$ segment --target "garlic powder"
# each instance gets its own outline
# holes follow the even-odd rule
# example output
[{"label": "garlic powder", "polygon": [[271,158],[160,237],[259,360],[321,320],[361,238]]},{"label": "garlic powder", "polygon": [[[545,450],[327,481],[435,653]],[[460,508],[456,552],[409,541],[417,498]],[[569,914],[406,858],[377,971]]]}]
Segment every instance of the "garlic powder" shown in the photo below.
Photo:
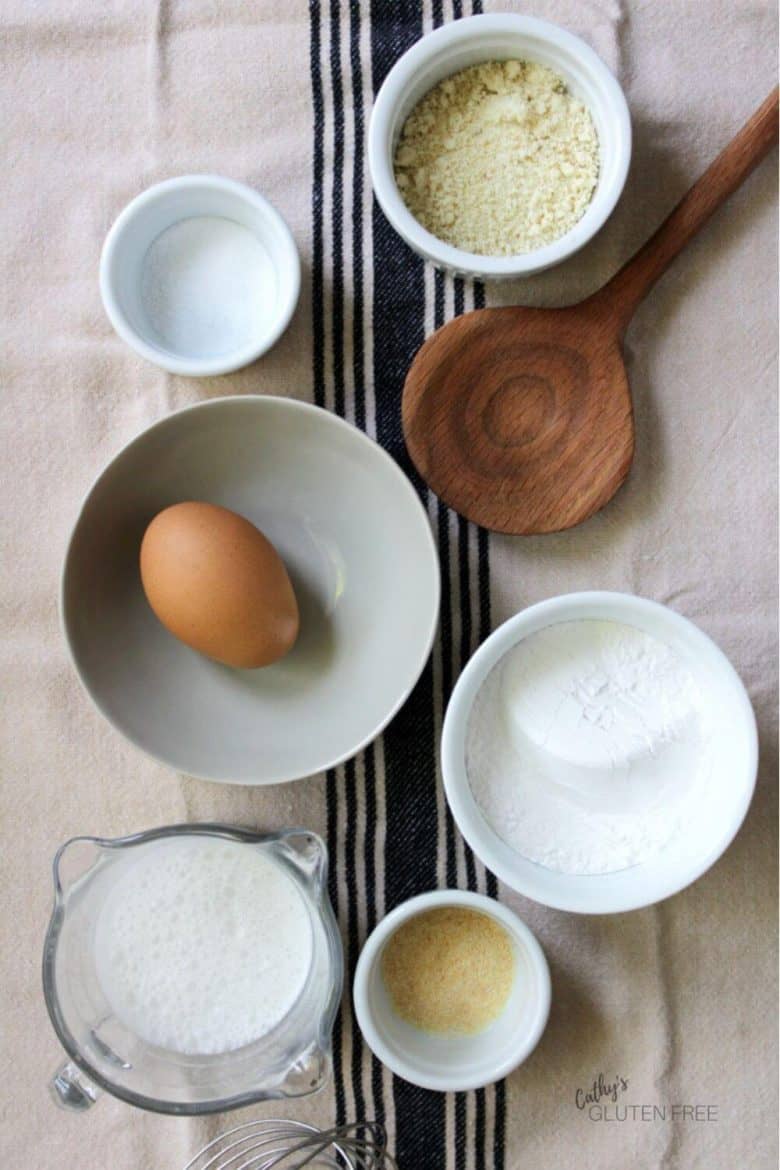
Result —
[{"label": "garlic powder", "polygon": [[512,944],[506,929],[491,916],[465,907],[454,905],[435,908],[413,916],[397,929],[386,944],[382,959],[382,976],[394,1010],[406,1022],[425,1031],[473,1034],[482,1031],[500,1015],[510,995],[515,975],[515,962]]},{"label": "garlic powder", "polygon": [[569,93],[562,78],[546,67],[529,61],[491,61],[469,67],[443,80],[424,96],[405,122],[394,160],[396,182],[406,205],[421,225],[441,240],[472,253],[497,256],[525,253],[549,244],[568,232],[584,214],[597,184],[600,146],[588,108]]}]

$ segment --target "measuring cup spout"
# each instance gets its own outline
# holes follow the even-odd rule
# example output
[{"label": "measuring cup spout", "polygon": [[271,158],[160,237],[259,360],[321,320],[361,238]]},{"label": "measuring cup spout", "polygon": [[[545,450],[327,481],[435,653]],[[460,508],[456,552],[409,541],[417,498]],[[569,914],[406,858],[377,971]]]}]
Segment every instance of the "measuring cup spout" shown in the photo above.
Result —
[{"label": "measuring cup spout", "polygon": [[70,839],[58,849],[53,862],[53,877],[56,903],[63,901],[73,885],[96,865],[104,851],[102,839],[86,836],[79,836]]}]

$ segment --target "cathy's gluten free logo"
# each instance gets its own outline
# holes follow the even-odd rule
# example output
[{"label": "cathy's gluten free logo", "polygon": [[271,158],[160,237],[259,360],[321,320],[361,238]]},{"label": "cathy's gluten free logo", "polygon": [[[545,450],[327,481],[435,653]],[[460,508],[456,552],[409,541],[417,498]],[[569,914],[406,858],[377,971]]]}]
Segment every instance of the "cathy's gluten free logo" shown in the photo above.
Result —
[{"label": "cathy's gluten free logo", "polygon": [[577,1087],[575,1095],[575,1104],[579,1110],[586,1110],[589,1106],[598,1105],[605,1100],[609,1100],[614,1104],[618,1103],[619,1098],[628,1088],[629,1083],[628,1079],[618,1074],[609,1079],[600,1071],[589,1088]]},{"label": "cathy's gluten free logo", "polygon": [[620,1074],[608,1077],[601,1071],[588,1087],[577,1087],[575,1094],[575,1105],[590,1121],[605,1122],[639,1121],[644,1122],[709,1122],[718,1120],[719,1112],[717,1105],[699,1103],[665,1104],[631,1103],[622,1099],[629,1087],[629,1079]]}]

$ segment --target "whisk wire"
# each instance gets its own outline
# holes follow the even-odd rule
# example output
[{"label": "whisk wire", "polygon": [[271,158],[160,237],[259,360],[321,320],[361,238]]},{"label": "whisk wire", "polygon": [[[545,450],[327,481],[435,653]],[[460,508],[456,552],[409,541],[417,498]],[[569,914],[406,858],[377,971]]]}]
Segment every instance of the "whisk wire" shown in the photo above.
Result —
[{"label": "whisk wire", "polygon": [[[289,1139],[292,1130],[316,1133],[316,1128],[302,1123],[293,1123],[279,1119],[269,1119],[262,1121],[251,1121],[232,1128],[219,1135],[211,1141],[187,1163],[183,1170],[226,1170],[242,1153],[265,1148],[277,1138]],[[247,1147],[248,1142],[255,1142],[251,1147]],[[244,1145],[244,1151],[239,1150]]]},{"label": "whisk wire", "polygon": [[397,1170],[397,1164],[388,1152],[385,1130],[378,1122],[357,1122],[322,1130],[302,1122],[279,1119],[263,1119],[236,1126],[212,1140],[188,1163],[184,1170],[299,1170],[314,1164],[340,1170]]}]

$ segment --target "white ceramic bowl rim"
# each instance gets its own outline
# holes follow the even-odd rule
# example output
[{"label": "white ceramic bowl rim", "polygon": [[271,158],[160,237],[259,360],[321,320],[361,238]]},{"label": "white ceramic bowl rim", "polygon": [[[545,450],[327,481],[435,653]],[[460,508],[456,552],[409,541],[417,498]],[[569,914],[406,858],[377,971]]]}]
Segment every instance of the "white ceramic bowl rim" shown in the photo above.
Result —
[{"label": "white ceramic bowl rim", "polygon": [[[714,864],[734,839],[746,815],[755,789],[758,759],[758,738],[755,716],[747,692],[734,667],[720,648],[689,619],[657,602],[630,594],[606,591],[589,591],[558,596],[527,607],[500,625],[476,651],[457,680],[445,716],[442,735],[442,772],[446,797],[460,832],[481,861],[511,888],[544,905],[561,910],[583,913],[612,913],[628,911],[656,903],[684,889]],[[531,633],[550,624],[593,617],[597,608],[600,618],[642,627],[639,615],[657,615],[669,629],[677,630],[695,647],[698,658],[726,683],[746,742],[743,789],[732,818],[695,863],[671,869],[641,897],[624,891],[592,897],[603,877],[614,878],[620,875],[562,875],[519,857],[526,875],[522,879],[485,845],[484,835],[498,839],[473,803],[462,752],[466,728],[474,699],[488,674],[510,649]],[[572,893],[572,883],[581,893]]]},{"label": "white ceramic bowl rim", "polygon": [[[620,85],[598,55],[582,39],[552,23],[522,14],[482,14],[455,20],[422,37],[397,61],[387,75],[376,98],[369,123],[368,146],[369,167],[377,199],[390,223],[408,244],[429,259],[452,270],[487,277],[523,276],[542,270],[571,256],[593,237],[605,223],[617,203],[626,180],[631,157],[631,123],[627,103]],[[538,250],[513,256],[499,257],[467,252],[448,244],[425,229],[407,208],[395,184],[390,137],[396,111],[408,87],[426,64],[447,48],[491,34],[520,36],[551,44],[579,63],[592,77],[610,104],[618,146],[611,183],[599,185],[586,213],[568,233]]]},{"label": "white ceramic bowl rim", "polygon": [[[164,180],[142,191],[120,212],[106,236],[100,258],[100,290],[105,310],[115,331],[132,348],[144,358],[172,373],[188,376],[212,376],[229,373],[248,365],[270,349],[288,326],[297,305],[301,280],[300,259],[293,236],[284,218],[266,198],[248,185],[219,175],[206,173],[184,175]],[[153,203],[179,191],[196,191],[204,188],[226,192],[261,212],[264,218],[273,223],[277,242],[283,251],[287,288],[277,307],[277,315],[272,327],[263,329],[262,336],[231,353],[205,358],[190,357],[148,344],[132,325],[115,294],[113,284],[113,265],[121,238],[135,219]]]},{"label": "white ceramic bowl rim", "polygon": [[[71,662],[83,689],[95,709],[114,726],[114,719],[97,698],[82,671],[72,645],[66,614],[66,587],[70,556],[80,522],[91,497],[114,466],[134,447],[140,444],[153,432],[169,424],[171,420],[182,415],[219,409],[231,403],[266,402],[280,404],[289,409],[324,417],[329,423],[348,432],[353,437],[369,446],[377,456],[385,462],[397,478],[398,491],[406,495],[417,516],[435,571],[432,575],[435,592],[431,600],[431,616],[426,638],[422,641],[407,683],[379,723],[358,741],[333,758],[326,759],[316,768],[289,775],[276,775],[256,781],[241,780],[191,768],[185,773],[199,779],[228,783],[265,785],[302,779],[337,766],[356,755],[371,743],[387,726],[410,696],[431,652],[438,622],[441,591],[441,583],[436,546],[424,508],[411,482],[390,454],[368,435],[341,417],[314,404],[295,399],[269,395],[234,395],[204,401],[186,406],[163,416],[125,443],[93,480],[83,497],[67,543],[59,584],[58,606],[60,630],[69,652]],[[171,767],[178,768],[176,763],[157,755],[123,726],[120,733],[145,754]]]},{"label": "white ceramic bowl rim", "polygon": [[[483,1087],[503,1078],[527,1058],[537,1045],[546,1027],[551,1003],[551,983],[548,963],[539,942],[524,922],[510,909],[496,900],[475,892],[448,889],[428,892],[413,897],[402,903],[384,917],[369,936],[360,954],[354,975],[353,994],[357,1022],[369,1046],[379,1059],[398,1076],[417,1086],[438,1091],[464,1091]],[[445,1071],[438,1075],[426,1075],[412,1062],[400,1056],[397,1051],[386,1044],[375,1024],[369,998],[369,982],[375,965],[387,940],[403,922],[425,911],[449,906],[461,906],[487,914],[503,925],[522,947],[533,969],[539,994],[528,1030],[518,1035],[512,1055],[494,1064],[489,1079],[481,1078],[477,1081]]]}]

